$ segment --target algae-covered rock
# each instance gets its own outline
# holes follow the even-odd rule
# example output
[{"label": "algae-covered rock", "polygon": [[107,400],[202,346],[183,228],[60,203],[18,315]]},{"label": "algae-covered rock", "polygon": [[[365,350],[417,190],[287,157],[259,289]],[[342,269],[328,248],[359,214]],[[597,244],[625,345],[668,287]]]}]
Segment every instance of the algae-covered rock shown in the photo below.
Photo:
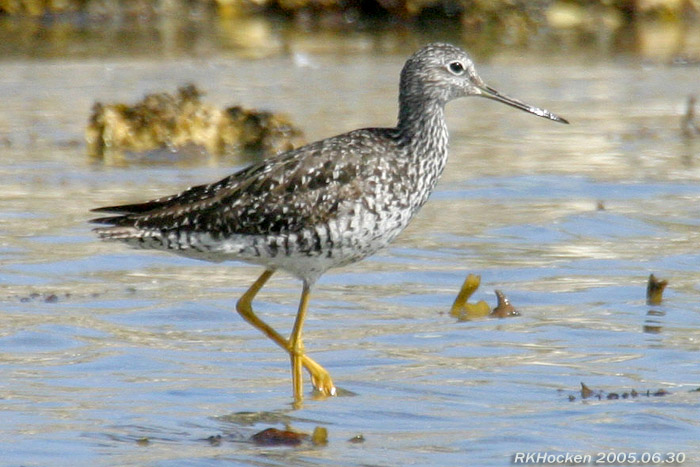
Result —
[{"label": "algae-covered rock", "polygon": [[302,132],[293,125],[285,115],[236,107],[221,109],[200,101],[202,93],[193,84],[179,88],[175,95],[164,93],[150,94],[134,105],[95,103],[86,132],[87,149],[90,156],[100,158],[109,152],[142,152],[166,148],[177,148],[189,145],[201,146],[211,154],[218,155],[228,152],[249,151],[274,154],[295,148],[304,143]]}]

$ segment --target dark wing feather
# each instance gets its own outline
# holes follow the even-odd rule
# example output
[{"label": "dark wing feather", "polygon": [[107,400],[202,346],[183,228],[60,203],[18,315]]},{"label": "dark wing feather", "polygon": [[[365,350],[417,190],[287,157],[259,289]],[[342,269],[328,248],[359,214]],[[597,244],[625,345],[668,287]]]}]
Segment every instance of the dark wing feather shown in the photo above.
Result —
[{"label": "dark wing feather", "polygon": [[[125,213],[124,215],[98,218],[92,222],[111,225],[115,228],[130,227],[140,230],[184,230],[206,232],[223,235],[238,234],[264,235],[285,232],[295,232],[310,226],[322,224],[352,206],[357,199],[361,199],[375,170],[384,164],[378,163],[386,153],[386,145],[393,141],[384,130],[370,129],[357,131],[314,143],[245,169],[213,184],[194,187],[176,195],[157,199],[146,203],[100,208],[99,212]],[[110,228],[98,228],[103,233]]]},{"label": "dark wing feather", "polygon": [[[187,203],[206,198],[209,194],[214,193],[228,184],[232,183],[233,180],[246,178],[250,172],[254,172],[257,166],[253,165],[231,175],[215,183],[196,186],[191,187],[180,193],[140,203],[110,206],[91,209],[91,212],[105,212],[119,214],[140,214],[160,209],[179,204]],[[122,216],[114,216],[116,217],[97,218],[89,221],[93,223],[106,223],[101,220],[114,218]]]},{"label": "dark wing feather", "polygon": [[[167,206],[168,202],[174,199],[176,196],[169,196],[145,202],[132,204],[109,206],[91,209],[91,212],[100,212],[120,214],[139,214],[161,208]],[[201,185],[188,188],[186,191],[179,194],[183,196],[190,194],[194,196],[205,192],[209,185]],[[90,221],[94,223],[101,223],[102,218],[97,218]],[[110,217],[104,219],[110,219]]]}]

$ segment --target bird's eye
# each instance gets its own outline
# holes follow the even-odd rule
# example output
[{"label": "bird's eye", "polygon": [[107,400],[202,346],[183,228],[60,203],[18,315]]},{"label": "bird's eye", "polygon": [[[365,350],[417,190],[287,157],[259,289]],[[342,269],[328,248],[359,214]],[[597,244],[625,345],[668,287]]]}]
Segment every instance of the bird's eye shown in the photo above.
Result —
[{"label": "bird's eye", "polygon": [[457,62],[459,61],[454,61],[449,64],[448,67],[451,72],[456,75],[460,75],[464,73],[465,69],[461,62]]}]

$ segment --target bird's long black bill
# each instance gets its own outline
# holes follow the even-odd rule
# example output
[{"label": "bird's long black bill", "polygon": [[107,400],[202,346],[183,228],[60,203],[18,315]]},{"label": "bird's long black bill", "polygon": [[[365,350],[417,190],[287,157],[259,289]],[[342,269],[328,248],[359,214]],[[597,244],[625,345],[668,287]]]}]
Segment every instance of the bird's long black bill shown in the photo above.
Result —
[{"label": "bird's long black bill", "polygon": [[484,86],[479,88],[482,92],[480,96],[497,101],[538,116],[562,123],[566,124],[570,123],[567,120],[554,114],[547,110],[531,106],[513,98],[504,95],[489,86]]}]

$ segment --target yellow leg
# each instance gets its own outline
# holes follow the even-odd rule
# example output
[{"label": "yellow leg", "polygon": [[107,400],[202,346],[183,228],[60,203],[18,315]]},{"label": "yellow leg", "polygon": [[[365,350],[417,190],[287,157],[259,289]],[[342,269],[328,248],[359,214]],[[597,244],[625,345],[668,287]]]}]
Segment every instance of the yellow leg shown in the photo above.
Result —
[{"label": "yellow leg", "polygon": [[[294,351],[291,344],[270,326],[255,315],[252,306],[252,300],[272,275],[275,270],[266,270],[244,294],[237,303],[236,308],[239,314],[248,322],[289,353],[292,358],[294,359]],[[311,358],[303,354],[303,343],[299,340],[297,345],[301,344],[301,352],[297,352],[297,359],[309,373],[314,387],[321,393],[327,395],[335,395],[336,389],[328,372]],[[305,286],[306,292],[302,294],[302,301],[299,308],[304,307],[304,315],[308,301],[308,291]],[[296,395],[297,391],[297,384],[299,384],[299,395],[301,392],[301,375],[297,376],[299,383],[294,382],[295,377],[293,372],[293,379]],[[301,321],[299,327],[299,338],[301,332]],[[292,360],[292,366],[294,372],[294,360]],[[299,321],[299,313],[296,320]],[[300,368],[296,371],[301,372]],[[297,326],[295,321],[295,330]]]},{"label": "yellow leg", "polygon": [[304,355],[304,349],[302,337],[302,331],[303,325],[306,315],[310,293],[308,285],[304,283],[298,310],[293,329],[292,330],[289,342],[290,353],[292,368],[292,375],[294,398],[299,403],[302,399],[302,390],[303,386],[302,369],[302,358]]}]

